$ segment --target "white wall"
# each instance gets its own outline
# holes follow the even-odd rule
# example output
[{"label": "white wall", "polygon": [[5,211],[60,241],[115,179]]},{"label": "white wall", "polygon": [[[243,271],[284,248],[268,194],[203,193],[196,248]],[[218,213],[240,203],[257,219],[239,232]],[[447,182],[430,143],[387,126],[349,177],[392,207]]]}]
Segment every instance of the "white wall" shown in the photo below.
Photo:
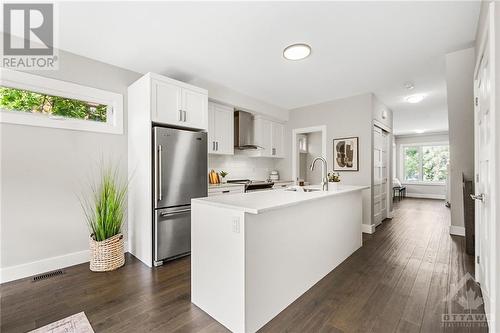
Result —
[{"label": "white wall", "polygon": [[395,159],[396,165],[396,176],[407,188],[407,195],[411,197],[416,197],[436,199],[445,199],[446,189],[446,185],[431,185],[427,184],[419,185],[405,183],[403,179],[402,162],[402,145],[415,144],[449,142],[449,138],[448,133],[445,132],[441,133],[415,135],[395,136],[396,150],[396,155]]},{"label": "white wall", "polygon": [[[292,139],[292,130],[294,129],[325,125],[327,126],[327,153],[328,169],[333,171],[333,139],[337,138],[355,136],[359,137],[359,172],[340,172],[341,183],[355,185],[371,185],[372,145],[371,141],[372,129],[372,94],[369,93],[299,108],[290,111],[289,119],[285,129],[285,146],[286,158],[278,162],[278,167],[284,178],[292,179],[292,149],[291,145]],[[371,189],[364,192],[364,202],[363,223],[371,225]]]},{"label": "white wall", "polygon": [[91,169],[97,166],[100,159],[113,160],[126,178],[127,172],[126,101],[126,87],[141,76],[136,73],[66,52],[60,51],[60,68],[56,71],[40,71],[31,73],[124,94],[124,110],[125,122],[123,135],[107,134],[8,124],[0,124],[1,166],[1,259],[2,279],[10,279],[19,277],[18,272],[29,275],[81,262],[88,261],[88,231],[77,196],[82,193],[92,174]]},{"label": "white wall", "polygon": [[233,156],[221,155],[209,155],[209,169],[213,169],[218,172],[222,170],[229,173],[226,179],[240,179],[263,180],[268,179],[270,171],[275,170],[276,166],[277,160],[273,158],[257,157],[251,157],[235,153],[238,154]]},{"label": "white wall", "polygon": [[251,111],[253,113],[258,113],[283,121],[288,120],[289,113],[288,110],[270,104],[254,98],[236,91],[232,89],[216,83],[197,78],[190,81],[189,83],[208,90],[209,98],[229,105],[234,106],[241,110]]},{"label": "white wall", "polygon": [[448,109],[450,152],[450,165],[451,169],[450,173],[451,191],[450,201],[451,205],[451,224],[455,226],[464,226],[462,187],[462,172],[469,179],[473,179],[474,171],[474,126],[473,85],[473,75],[475,59],[475,52],[474,48],[469,48],[463,50],[447,54],[446,62],[447,97]]}]

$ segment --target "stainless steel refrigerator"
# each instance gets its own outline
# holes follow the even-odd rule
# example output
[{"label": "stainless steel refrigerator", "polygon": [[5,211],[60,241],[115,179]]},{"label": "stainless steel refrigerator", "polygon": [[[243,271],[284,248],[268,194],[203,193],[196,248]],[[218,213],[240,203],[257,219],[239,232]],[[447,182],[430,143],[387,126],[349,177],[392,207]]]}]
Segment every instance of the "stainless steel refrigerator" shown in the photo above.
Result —
[{"label": "stainless steel refrigerator", "polygon": [[190,240],[191,222],[191,198],[206,197],[208,185],[207,174],[207,133],[154,126],[153,133],[154,164],[153,162],[154,218],[153,224],[154,235],[153,254],[155,266],[161,265],[163,261],[189,254],[191,246]]}]

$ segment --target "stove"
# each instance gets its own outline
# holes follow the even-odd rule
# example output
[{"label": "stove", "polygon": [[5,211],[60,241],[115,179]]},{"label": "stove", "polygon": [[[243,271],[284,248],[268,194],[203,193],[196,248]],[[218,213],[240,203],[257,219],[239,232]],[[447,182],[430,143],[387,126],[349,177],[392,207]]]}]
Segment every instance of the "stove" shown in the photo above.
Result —
[{"label": "stove", "polygon": [[257,180],[241,179],[236,179],[234,180],[228,180],[227,183],[230,183],[241,184],[245,185],[245,192],[250,192],[254,191],[267,190],[271,189],[274,185],[274,182],[268,180],[264,181]]}]

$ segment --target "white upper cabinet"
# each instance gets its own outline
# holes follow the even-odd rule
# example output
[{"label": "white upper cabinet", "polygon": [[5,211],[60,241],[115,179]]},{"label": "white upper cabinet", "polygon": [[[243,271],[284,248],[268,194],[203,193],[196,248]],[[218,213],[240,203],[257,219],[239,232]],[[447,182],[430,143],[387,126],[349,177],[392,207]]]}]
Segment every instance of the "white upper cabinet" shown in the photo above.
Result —
[{"label": "white upper cabinet", "polygon": [[182,121],[181,88],[175,85],[164,83],[160,81],[152,81],[152,120],[159,123],[172,124],[176,124]]},{"label": "white upper cabinet", "polygon": [[260,156],[268,157],[283,158],[284,156],[284,125],[280,123],[263,118],[256,115],[254,125],[254,131],[255,144],[263,148],[263,150],[260,150]]},{"label": "white upper cabinet", "polygon": [[197,128],[202,128],[207,129],[208,114],[207,110],[208,96],[205,94],[189,89],[182,89],[182,108],[184,117],[183,119],[187,126]]},{"label": "white upper cabinet", "polygon": [[260,117],[255,117],[254,122],[254,138],[255,144],[263,148],[260,152],[259,150],[260,156],[272,157],[271,145],[272,147],[271,138],[271,121]]},{"label": "white upper cabinet", "polygon": [[149,74],[151,77],[152,118],[154,122],[182,127],[186,127],[200,129],[208,129],[208,94],[206,90],[183,83],[169,78],[154,74]]},{"label": "white upper cabinet", "polygon": [[272,139],[271,144],[271,155],[274,157],[283,158],[284,156],[284,125],[280,123],[275,122],[271,122],[271,135]]},{"label": "white upper cabinet", "polygon": [[208,151],[210,154],[233,155],[234,153],[234,109],[230,107],[216,103],[209,102],[208,111],[208,116],[209,120],[208,125]]}]

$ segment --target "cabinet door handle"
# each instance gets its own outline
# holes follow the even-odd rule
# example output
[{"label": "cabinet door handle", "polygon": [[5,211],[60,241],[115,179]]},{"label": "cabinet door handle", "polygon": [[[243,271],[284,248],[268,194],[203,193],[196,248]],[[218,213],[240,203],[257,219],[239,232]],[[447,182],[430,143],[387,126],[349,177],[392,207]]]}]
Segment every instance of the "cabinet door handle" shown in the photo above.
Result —
[{"label": "cabinet door handle", "polygon": [[182,114],[183,114],[182,110],[179,110],[179,121],[182,121]]},{"label": "cabinet door handle", "polygon": [[219,145],[218,147],[218,141],[216,141],[216,148],[217,152],[218,150]]},{"label": "cabinet door handle", "polygon": [[183,111],[183,121],[186,122],[187,117],[186,116],[187,112],[185,111]]},{"label": "cabinet door handle", "polygon": [[216,144],[214,140],[213,143],[213,151],[216,151]]},{"label": "cabinet door handle", "polygon": [[223,193],[230,193],[230,190],[225,190],[223,191],[221,192]]}]

